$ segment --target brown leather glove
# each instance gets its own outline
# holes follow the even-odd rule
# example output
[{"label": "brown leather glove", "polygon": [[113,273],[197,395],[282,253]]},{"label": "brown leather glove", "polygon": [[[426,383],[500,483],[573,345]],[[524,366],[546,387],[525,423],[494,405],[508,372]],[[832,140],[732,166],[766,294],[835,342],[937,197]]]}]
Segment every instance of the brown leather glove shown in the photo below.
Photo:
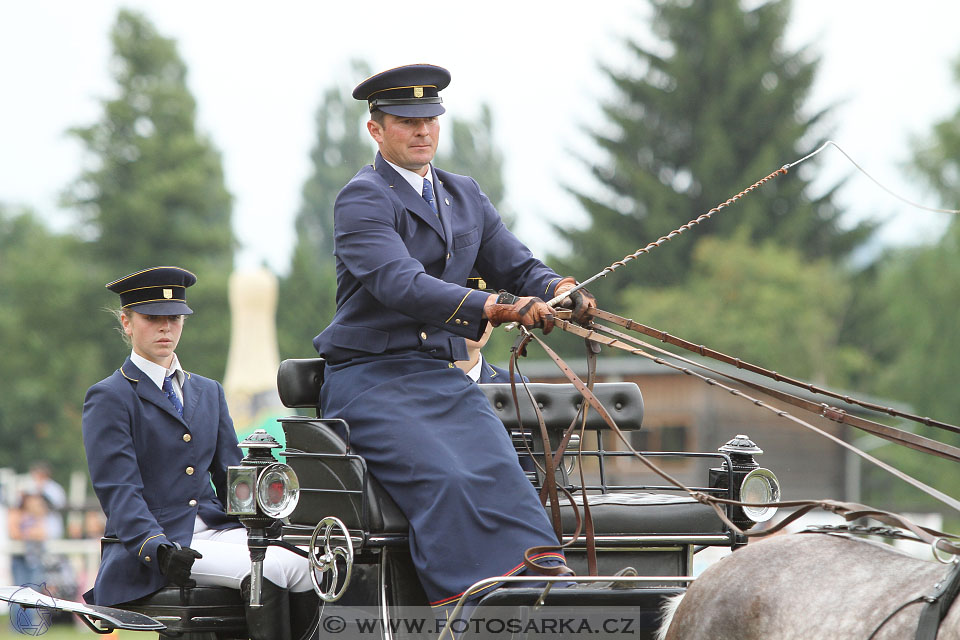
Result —
[{"label": "brown leather glove", "polygon": [[485,304],[484,309],[485,316],[493,326],[498,326],[503,323],[516,322],[527,328],[536,327],[542,328],[543,334],[547,334],[553,329],[554,323],[553,311],[546,303],[539,298],[533,297],[519,297],[506,292],[500,292],[495,301]]},{"label": "brown leather glove", "polygon": [[[585,314],[588,309],[594,309],[598,306],[595,297],[583,287],[570,295],[560,302],[560,306],[568,309],[572,309],[572,319],[577,323],[582,324],[590,319]],[[555,297],[560,295],[576,286],[576,280],[571,277],[565,277],[557,285],[555,289]]]}]

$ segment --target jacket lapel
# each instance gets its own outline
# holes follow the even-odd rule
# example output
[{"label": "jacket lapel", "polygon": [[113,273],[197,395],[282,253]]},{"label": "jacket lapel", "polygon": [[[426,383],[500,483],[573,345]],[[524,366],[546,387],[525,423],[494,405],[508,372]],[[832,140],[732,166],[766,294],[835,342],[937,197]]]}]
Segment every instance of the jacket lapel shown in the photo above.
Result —
[{"label": "jacket lapel", "polygon": [[378,151],[374,165],[374,169],[397,195],[406,209],[415,214],[425,222],[447,243],[443,227],[438,216],[420,194],[415,191],[406,180],[402,177],[383,159],[382,155]]},{"label": "jacket lapel", "polygon": [[121,372],[124,377],[136,383],[136,392],[141,399],[154,405],[167,413],[173,418],[179,421],[183,421],[169,400],[159,387],[143,372],[128,358],[121,368]]},{"label": "jacket lapel", "polygon": [[184,410],[183,419],[189,425],[199,402],[202,392],[192,381],[192,374],[185,372],[186,377],[183,386],[183,397]]},{"label": "jacket lapel", "polygon": [[446,222],[442,225],[445,235],[445,245],[448,253],[452,252],[453,209],[451,204],[453,200],[449,195],[435,170],[433,173],[434,181],[433,181],[437,204],[441,220]]}]

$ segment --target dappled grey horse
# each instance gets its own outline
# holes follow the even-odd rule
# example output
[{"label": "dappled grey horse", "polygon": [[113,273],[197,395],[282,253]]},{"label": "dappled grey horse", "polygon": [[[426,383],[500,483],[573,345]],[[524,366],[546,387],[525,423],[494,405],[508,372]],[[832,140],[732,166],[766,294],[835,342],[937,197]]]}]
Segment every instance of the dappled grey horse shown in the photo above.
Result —
[{"label": "dappled grey horse", "polygon": [[[801,533],[779,536],[752,543],[710,566],[691,586],[676,606],[668,612],[660,637],[669,640],[805,640],[836,639],[867,640],[875,631],[874,640],[914,639],[923,603],[905,604],[933,591],[949,572],[949,565],[916,559],[889,546],[856,538],[820,533]],[[936,640],[960,640],[960,603],[956,603],[943,620]]]}]

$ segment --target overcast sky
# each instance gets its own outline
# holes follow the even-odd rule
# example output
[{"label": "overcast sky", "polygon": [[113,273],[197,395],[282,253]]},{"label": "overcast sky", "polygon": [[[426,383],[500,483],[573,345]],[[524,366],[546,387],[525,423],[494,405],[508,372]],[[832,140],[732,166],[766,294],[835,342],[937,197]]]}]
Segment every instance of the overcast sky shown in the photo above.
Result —
[{"label": "overcast sky", "polygon": [[[62,0],[0,1],[0,64],[3,92],[0,104],[0,202],[31,206],[59,229],[69,229],[73,213],[58,208],[58,195],[80,172],[85,157],[79,144],[64,134],[69,127],[89,125],[101,116],[98,99],[111,96],[109,31],[121,6],[142,9],[164,35],[175,38],[189,69],[188,83],[199,103],[199,124],[223,154],[228,187],[235,197],[234,227],[242,245],[240,267],[265,262],[277,272],[285,273],[293,240],[293,224],[314,138],[313,117],[323,89],[336,82],[348,90],[361,79],[349,76],[349,60],[362,57],[376,70],[412,62],[430,62],[450,68],[454,80],[443,96],[449,113],[472,118],[482,100],[493,106],[498,143],[506,155],[508,199],[519,217],[518,232],[538,253],[550,248],[546,220],[579,221],[582,214],[562,186],[589,184],[573,154],[589,155],[592,149],[580,129],[598,122],[597,103],[610,89],[597,71],[598,61],[617,67],[625,64],[623,36],[648,32],[646,2],[624,0],[529,2],[494,0],[421,5],[365,0],[359,2],[283,1],[271,3],[217,0]],[[960,3],[940,0],[796,0],[787,46],[812,45],[824,58],[809,108],[841,103],[834,116],[834,139],[878,180],[909,198],[940,207],[904,170],[910,138],[928,134],[932,123],[958,110],[960,94],[952,79],[951,64],[960,54]],[[855,217],[891,218],[882,235],[888,242],[913,242],[933,236],[947,220],[946,214],[926,214],[893,200],[860,175],[853,175],[841,199]],[[855,171],[836,151],[828,151],[815,175],[825,185]],[[718,203],[748,185],[730,185],[727,192],[714,194]],[[697,216],[701,211],[677,212],[680,223]],[[785,149],[782,164],[798,159]]]}]

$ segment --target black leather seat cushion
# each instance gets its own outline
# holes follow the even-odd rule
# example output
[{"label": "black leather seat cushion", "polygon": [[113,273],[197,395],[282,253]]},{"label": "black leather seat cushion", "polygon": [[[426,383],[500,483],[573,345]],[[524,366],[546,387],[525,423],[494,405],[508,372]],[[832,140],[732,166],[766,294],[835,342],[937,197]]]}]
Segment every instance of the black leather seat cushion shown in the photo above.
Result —
[{"label": "black leather seat cushion", "polygon": [[221,637],[245,637],[246,627],[244,604],[239,590],[224,587],[202,586],[182,590],[176,586],[168,586],[148,596],[116,606],[116,608],[142,613],[160,621],[167,626],[167,634],[216,632]]},{"label": "black leather seat cushion", "polygon": [[[701,504],[686,496],[640,492],[630,493],[612,493],[587,495],[596,535],[681,534],[697,534],[722,533],[725,527],[711,506]],[[573,535],[576,527],[576,516],[568,500],[561,497],[561,516],[564,533]],[[582,497],[577,493],[574,497],[582,516]]]}]

